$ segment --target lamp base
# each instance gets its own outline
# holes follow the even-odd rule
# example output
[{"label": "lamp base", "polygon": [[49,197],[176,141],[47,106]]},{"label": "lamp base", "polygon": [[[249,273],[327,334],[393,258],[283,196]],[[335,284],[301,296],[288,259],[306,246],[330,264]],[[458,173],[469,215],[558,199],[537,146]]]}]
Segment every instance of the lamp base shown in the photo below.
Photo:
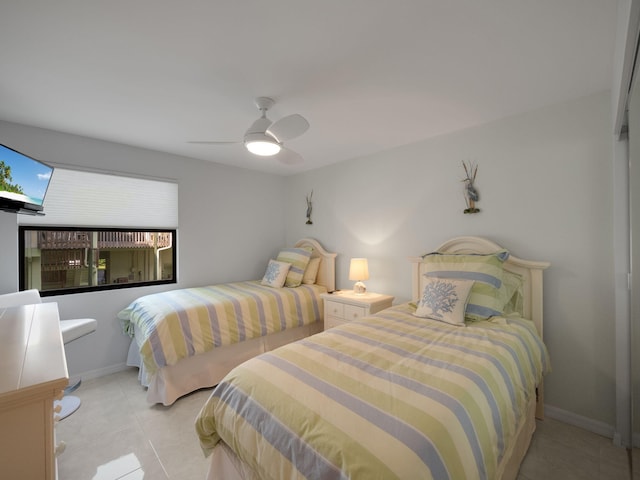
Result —
[{"label": "lamp base", "polygon": [[366,287],[364,283],[360,281],[359,281],[355,283],[353,289],[354,293],[357,294],[361,295],[366,293]]}]

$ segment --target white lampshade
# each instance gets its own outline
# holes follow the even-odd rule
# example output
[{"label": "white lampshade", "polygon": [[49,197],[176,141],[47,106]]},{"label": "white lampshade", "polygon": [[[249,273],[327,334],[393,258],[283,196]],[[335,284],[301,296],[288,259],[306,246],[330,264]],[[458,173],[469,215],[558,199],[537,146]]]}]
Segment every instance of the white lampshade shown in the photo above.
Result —
[{"label": "white lampshade", "polygon": [[354,286],[354,292],[360,294],[364,294],[366,291],[366,287],[362,281],[363,280],[368,280],[369,278],[368,263],[366,258],[352,258],[350,262],[349,279],[354,280],[357,282]]}]

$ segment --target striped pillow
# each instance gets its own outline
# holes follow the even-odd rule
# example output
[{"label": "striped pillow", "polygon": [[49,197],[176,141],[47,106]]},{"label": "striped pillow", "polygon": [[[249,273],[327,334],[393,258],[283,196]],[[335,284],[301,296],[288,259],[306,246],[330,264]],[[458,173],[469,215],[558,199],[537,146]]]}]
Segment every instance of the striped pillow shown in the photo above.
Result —
[{"label": "striped pillow", "polygon": [[309,247],[303,247],[301,248],[286,248],[280,251],[276,260],[283,262],[290,263],[291,265],[285,281],[285,287],[297,287],[301,284],[306,267],[311,257],[312,249]]},{"label": "striped pillow", "polygon": [[470,294],[465,312],[465,319],[471,321],[485,320],[493,316],[502,316],[505,300],[504,295],[501,291],[504,276],[503,263],[509,256],[508,251],[501,251],[493,254],[484,255],[478,254],[444,254],[434,253],[423,256],[423,261],[425,265],[425,278],[440,278],[473,280],[474,284]]},{"label": "striped pillow", "polygon": [[504,307],[504,313],[505,315],[513,313],[523,314],[523,279],[521,275],[511,272],[505,270],[504,272],[503,285],[501,291],[503,293]]}]

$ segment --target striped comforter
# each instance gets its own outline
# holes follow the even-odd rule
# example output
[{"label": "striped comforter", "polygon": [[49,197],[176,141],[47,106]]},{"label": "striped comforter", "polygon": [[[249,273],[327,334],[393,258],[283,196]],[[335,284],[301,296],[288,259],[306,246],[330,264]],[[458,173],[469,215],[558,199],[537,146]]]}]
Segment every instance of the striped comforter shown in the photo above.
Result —
[{"label": "striped comforter", "polygon": [[319,321],[323,316],[323,305],[319,295],[326,292],[326,288],[318,285],[301,285],[295,288],[273,288],[261,285],[259,281],[248,281],[197,288],[182,289],[144,296],[137,299],[118,314],[126,333],[133,335],[135,325],[136,340],[145,367],[150,374],[167,365],[174,365],[181,359],[208,351],[214,348],[231,344]]},{"label": "striped comforter", "polygon": [[208,455],[221,439],[262,478],[277,479],[301,478],[332,479],[352,478],[445,479],[495,479],[499,463],[516,434],[516,428],[537,383],[549,367],[547,351],[530,321],[521,319],[498,319],[458,327],[410,315],[415,308],[406,303],[253,358],[231,371],[215,389],[196,420],[196,428],[204,453]]}]

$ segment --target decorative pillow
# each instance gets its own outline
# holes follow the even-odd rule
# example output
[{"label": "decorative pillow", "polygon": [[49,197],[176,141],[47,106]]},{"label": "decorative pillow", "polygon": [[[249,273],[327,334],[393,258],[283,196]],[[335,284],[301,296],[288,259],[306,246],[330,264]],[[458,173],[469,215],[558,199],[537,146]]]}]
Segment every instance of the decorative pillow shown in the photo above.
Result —
[{"label": "decorative pillow", "polygon": [[474,281],[465,311],[466,320],[475,321],[484,320],[493,316],[502,316],[505,302],[505,295],[501,291],[504,274],[503,263],[509,256],[508,251],[501,251],[493,254],[484,255],[480,254],[442,254],[436,253],[428,254],[423,257],[426,272],[424,277],[431,278],[462,279]]},{"label": "decorative pillow", "polygon": [[320,264],[320,257],[316,257],[310,259],[306,269],[303,276],[302,283],[305,284],[315,284]]},{"label": "decorative pillow", "polygon": [[512,313],[518,313],[522,315],[523,311],[523,280],[521,275],[511,272],[505,270],[501,292],[503,294],[504,306],[504,314],[506,315]]},{"label": "decorative pillow", "polygon": [[312,249],[309,247],[304,247],[300,248],[286,248],[281,250],[276,259],[278,261],[290,263],[291,267],[287,275],[285,283],[285,287],[296,287],[301,284],[305,270],[311,257]]},{"label": "decorative pillow", "polygon": [[269,287],[279,288],[283,287],[288,272],[291,266],[290,263],[278,261],[270,259],[264,276],[261,282],[262,285],[271,286]]},{"label": "decorative pillow", "polygon": [[427,278],[422,296],[417,303],[417,307],[414,315],[438,320],[455,325],[464,325],[465,315],[465,310],[470,293],[475,281],[470,280],[461,280],[433,278]]}]

